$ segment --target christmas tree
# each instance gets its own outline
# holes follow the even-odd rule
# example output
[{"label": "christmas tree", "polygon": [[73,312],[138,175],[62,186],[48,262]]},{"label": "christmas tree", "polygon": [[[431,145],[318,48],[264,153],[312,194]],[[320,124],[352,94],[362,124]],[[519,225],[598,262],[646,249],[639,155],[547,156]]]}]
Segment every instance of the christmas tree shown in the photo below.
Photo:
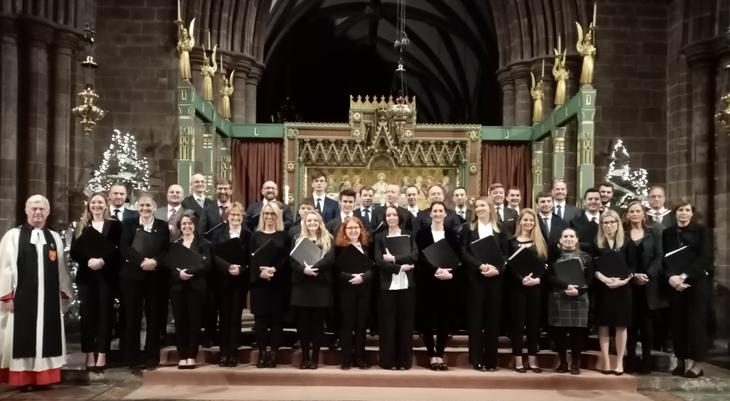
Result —
[{"label": "christmas tree", "polygon": [[634,169],[630,168],[630,156],[628,150],[623,143],[621,139],[618,139],[609,158],[609,165],[606,180],[614,186],[614,194],[611,202],[624,210],[633,200],[638,200],[648,207],[647,199],[648,183],[648,173],[644,168]]},{"label": "christmas tree", "polygon": [[93,175],[88,184],[88,188],[93,192],[109,191],[114,183],[122,183],[132,190],[145,191],[149,189],[149,176],[148,161],[145,157],[140,158],[137,153],[137,143],[135,137],[129,133],[122,134],[119,130],[115,129],[112,140],[108,148],[104,153],[102,162],[99,168],[94,171]]}]

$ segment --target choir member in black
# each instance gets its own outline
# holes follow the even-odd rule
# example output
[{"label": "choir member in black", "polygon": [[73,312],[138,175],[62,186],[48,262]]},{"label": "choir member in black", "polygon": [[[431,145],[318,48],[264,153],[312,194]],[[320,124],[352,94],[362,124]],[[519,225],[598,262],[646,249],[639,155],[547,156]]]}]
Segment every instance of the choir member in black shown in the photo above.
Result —
[{"label": "choir member in black", "polygon": [[175,322],[176,346],[179,358],[178,369],[194,369],[196,365],[196,357],[198,353],[200,332],[202,321],[203,305],[201,301],[205,299],[206,287],[206,278],[211,267],[211,244],[197,232],[198,218],[192,210],[185,210],[177,223],[181,236],[178,242],[192,251],[201,255],[203,259],[201,265],[190,267],[166,266],[170,271],[169,275],[171,283],[170,288],[171,301]]},{"label": "choir member in black", "polygon": [[600,210],[602,206],[600,194],[597,188],[589,188],[584,192],[583,203],[584,209],[581,214],[576,217],[570,222],[570,226],[576,229],[580,243],[581,249],[589,253],[593,252],[595,239],[598,232],[599,219],[601,214]]},{"label": "choir member in black", "polygon": [[388,205],[385,211],[385,219],[386,229],[376,234],[374,242],[374,252],[376,267],[379,271],[380,285],[378,294],[379,340],[379,366],[384,369],[410,369],[412,364],[412,337],[414,328],[415,306],[415,279],[413,270],[418,257],[418,250],[415,244],[415,237],[410,237],[411,245],[410,252],[406,254],[397,254],[386,247],[385,238],[392,236],[410,235],[410,232],[402,227],[405,222],[401,221],[398,209]]},{"label": "choir member in black", "polygon": [[299,337],[302,353],[299,369],[317,369],[318,365],[320,349],[324,338],[324,323],[327,312],[332,302],[332,274],[334,263],[334,241],[332,236],[327,230],[320,214],[313,211],[303,217],[300,227],[300,234],[294,239],[293,248],[302,241],[312,241],[321,251],[321,260],[310,263],[305,261],[304,266],[292,258],[291,262],[292,270],[292,285],[291,304],[295,310]]},{"label": "choir member in black", "polygon": [[[623,362],[627,340],[627,329],[632,320],[632,288],[628,284],[631,280],[635,271],[636,255],[636,248],[632,242],[626,239],[619,215],[613,209],[606,209],[600,218],[597,237],[594,248],[594,256],[600,257],[610,252],[621,252],[630,273],[626,278],[604,276],[596,265],[595,277],[599,280],[595,283],[596,294],[595,298],[596,306],[596,322],[599,328],[599,341],[601,352],[601,372],[605,374],[613,373],[617,375],[622,375],[624,371]],[[614,370],[610,369],[609,347],[611,327],[615,327],[616,366]]]},{"label": "choir member in black", "polygon": [[[159,363],[161,302],[168,302],[159,295],[160,280],[168,279],[160,267],[161,260],[169,245],[169,230],[167,222],[153,218],[153,211],[156,207],[155,200],[148,194],[142,194],[137,201],[138,218],[125,220],[122,224],[122,233],[120,243],[120,251],[124,260],[120,271],[122,299],[124,305],[125,317],[126,359],[132,369],[143,363],[147,369],[154,370]],[[143,311],[147,322],[145,348],[141,362],[139,354],[141,323]],[[146,236],[144,244],[135,241],[136,236]]]},{"label": "choir member in black", "polygon": [[250,252],[255,253],[270,240],[277,251],[278,257],[274,260],[260,260],[252,253],[250,264],[251,296],[251,311],[254,315],[254,329],[259,352],[256,367],[261,368],[269,367],[274,368],[277,364],[277,352],[282,342],[283,330],[283,321],[288,308],[288,285],[291,277],[288,268],[289,238],[284,226],[282,210],[276,202],[271,202],[262,208],[257,228],[251,239]]},{"label": "choir member in black", "polygon": [[[430,370],[449,370],[443,359],[446,344],[453,321],[453,316],[456,312],[454,305],[458,290],[453,279],[456,272],[441,266],[433,266],[426,260],[423,250],[440,240],[445,239],[457,255],[459,248],[457,235],[453,230],[444,227],[447,211],[444,203],[440,201],[433,201],[429,211],[429,225],[422,225],[416,235],[416,244],[419,250],[419,257],[416,270],[418,291],[417,296],[417,318],[430,361]],[[434,335],[437,337],[434,343]]]},{"label": "choir member in black", "polygon": [[[524,276],[519,273],[519,268],[515,266],[509,266],[508,271],[507,285],[510,319],[510,332],[515,366],[515,370],[520,373],[524,373],[528,370],[523,366],[523,331],[526,336],[528,356],[528,368],[536,373],[542,372],[537,363],[541,303],[541,281],[542,273],[538,274],[532,273]],[[540,260],[547,261],[547,245],[538,225],[537,215],[533,209],[525,208],[520,211],[515,228],[515,235],[508,243],[507,255],[511,256],[520,248],[525,248],[522,252],[534,252]]]},{"label": "choir member in black", "polygon": [[675,355],[678,360],[677,368],[672,371],[672,375],[683,375],[688,378],[696,378],[703,375],[702,365],[707,355],[707,317],[710,294],[708,272],[711,267],[712,253],[712,241],[708,227],[693,220],[696,211],[694,206],[688,199],[681,199],[674,208],[676,224],[667,228],[663,233],[663,250],[665,254],[686,246],[693,257],[680,274],[671,273],[665,268],[665,276],[670,286],[670,304],[672,319],[672,329]]},{"label": "choir member in black", "polygon": [[[82,352],[86,353],[86,369],[94,371],[103,371],[106,365],[106,354],[110,347],[111,328],[113,316],[113,289],[119,273],[119,262],[121,258],[118,252],[118,248],[121,234],[121,223],[111,218],[106,197],[103,193],[93,193],[88,200],[86,209],[74,232],[74,239],[71,244],[70,252],[71,256],[78,264],[76,279],[80,302],[81,332],[81,340]],[[93,250],[84,248],[94,244],[77,241],[79,237],[91,230],[95,230],[102,235],[111,244],[114,251],[103,258],[96,258],[88,256]]]},{"label": "choir member in black", "polygon": [[[341,266],[336,264],[335,268],[339,288],[341,313],[340,323],[341,327],[340,335],[342,359],[341,368],[346,370],[355,365],[364,370],[369,367],[365,359],[365,337],[369,315],[370,303],[372,291],[370,287],[373,273],[372,265],[362,270],[358,265],[358,271],[354,271],[353,266]],[[368,244],[367,230],[360,219],[356,217],[346,217],[342,223],[335,238],[336,256],[349,246],[353,246],[369,257],[371,253]]]},{"label": "choir member in black", "polygon": [[244,225],[245,213],[242,204],[235,201],[227,211],[227,221],[222,229],[216,231],[213,242],[219,244],[234,240],[241,250],[237,255],[226,255],[216,254],[215,263],[217,270],[220,295],[220,353],[219,366],[235,367],[238,363],[238,349],[241,332],[241,318],[249,287],[249,266],[251,234]]},{"label": "choir member in black", "polygon": [[[661,311],[669,306],[665,293],[666,284],[663,275],[662,267],[663,257],[661,234],[662,227],[659,223],[647,226],[647,215],[643,205],[638,201],[633,201],[628,206],[624,219],[625,229],[631,240],[637,246],[637,266],[632,283],[633,323],[629,329],[627,349],[628,350],[626,371],[638,371],[645,374],[650,373],[652,368],[651,353],[654,343],[654,328]],[[642,356],[641,365],[637,364],[636,353],[636,342],[641,340]]]},{"label": "choir member in black", "polygon": [[506,253],[506,237],[499,227],[495,206],[491,197],[481,197],[474,203],[474,216],[471,222],[464,225],[461,231],[461,258],[467,279],[467,294],[469,333],[469,358],[474,369],[482,371],[497,371],[497,358],[499,327],[502,304],[503,271],[504,265],[496,266],[477,259],[472,250],[470,244],[483,238],[493,236],[502,254]]},{"label": "choir member in black", "polygon": [[[576,230],[572,228],[563,228],[559,241],[560,253],[549,267],[546,278],[549,287],[548,304],[548,323],[551,327],[551,332],[556,345],[560,361],[557,372],[562,373],[580,374],[580,362],[588,325],[589,303],[588,290],[594,274],[591,256],[580,249]],[[565,261],[577,258],[583,269],[586,286],[581,288],[558,279],[556,263]],[[568,343],[570,343],[571,359],[570,370],[568,366],[567,355]]]}]

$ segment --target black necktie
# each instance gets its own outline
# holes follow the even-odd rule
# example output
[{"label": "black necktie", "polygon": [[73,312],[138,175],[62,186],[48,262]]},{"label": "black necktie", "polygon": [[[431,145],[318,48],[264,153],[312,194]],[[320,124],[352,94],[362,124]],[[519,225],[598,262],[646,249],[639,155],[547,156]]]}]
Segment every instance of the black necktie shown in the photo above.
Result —
[{"label": "black necktie", "polygon": [[556,213],[558,216],[559,217],[563,218],[561,209],[561,205],[556,205]]},{"label": "black necktie", "polygon": [[592,217],[591,222],[595,224],[597,224],[597,220],[596,217]]},{"label": "black necktie", "polygon": [[114,209],[114,215],[117,220],[119,221],[123,220],[121,218],[121,210],[117,208],[118,209]]},{"label": "black necktie", "polygon": [[546,230],[547,235],[549,236],[550,234],[549,218],[545,217],[544,216],[543,220]]},{"label": "black necktie", "polygon": [[321,199],[318,198],[316,202],[316,207],[320,214],[322,214],[322,210]]},{"label": "black necktie", "polygon": [[365,220],[369,223],[370,223],[370,213],[368,208],[364,208],[366,209],[363,209],[363,216]]}]

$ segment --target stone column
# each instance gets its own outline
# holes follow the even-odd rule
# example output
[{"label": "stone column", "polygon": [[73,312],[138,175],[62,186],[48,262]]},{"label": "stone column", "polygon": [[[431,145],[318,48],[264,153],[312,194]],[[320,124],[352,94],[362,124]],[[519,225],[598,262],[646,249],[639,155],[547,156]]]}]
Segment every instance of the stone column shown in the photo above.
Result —
[{"label": "stone column", "polygon": [[50,99],[49,88],[50,79],[49,74],[49,55],[48,48],[53,38],[53,29],[45,25],[39,24],[27,24],[26,31],[29,43],[27,66],[28,89],[26,102],[27,108],[25,118],[27,126],[27,140],[28,148],[23,155],[25,159],[25,177],[20,177],[19,182],[26,182],[27,187],[19,192],[24,195],[39,193],[48,196],[48,173],[49,111],[49,103]]},{"label": "stone column", "polygon": [[532,200],[544,189],[544,181],[545,179],[543,175],[544,155],[544,140],[540,141],[534,141],[532,144],[532,193],[526,204],[532,204]]},{"label": "stone column", "polygon": [[246,84],[246,101],[245,99],[246,115],[245,122],[250,123],[256,123],[257,111],[256,105],[257,101],[257,86],[261,76],[261,70],[258,66],[253,66],[247,75]]},{"label": "stone column", "polygon": [[515,85],[513,79],[509,70],[503,70],[497,73],[498,82],[502,90],[502,101],[503,115],[502,126],[511,126],[515,125]]},{"label": "stone column", "polygon": [[530,65],[527,63],[520,63],[512,66],[511,70],[515,91],[515,125],[522,126],[532,126],[531,117],[532,101],[530,93],[530,86],[531,82],[530,73]]},{"label": "stone column", "polygon": [[555,59],[551,57],[545,57],[535,61],[532,70],[538,72],[534,75],[539,82],[540,76],[537,74],[541,72],[542,62],[543,58],[545,61],[545,74],[543,78],[543,90],[544,94],[543,105],[543,114],[544,118],[547,118],[553,110],[554,106],[555,82],[552,73],[552,67]]},{"label": "stone column", "polygon": [[16,217],[18,212],[23,209],[19,205],[17,180],[18,168],[18,86],[19,76],[18,67],[19,63],[16,26],[13,20],[0,18],[0,66],[0,112],[0,133],[0,185],[3,189],[0,193],[0,232],[4,232],[17,224]]},{"label": "stone column", "polygon": [[236,70],[235,85],[236,89],[233,95],[232,104],[232,120],[241,122],[246,121],[247,111],[247,85],[248,81],[247,76],[251,68],[251,64],[248,59],[239,60],[241,59],[235,61]]}]

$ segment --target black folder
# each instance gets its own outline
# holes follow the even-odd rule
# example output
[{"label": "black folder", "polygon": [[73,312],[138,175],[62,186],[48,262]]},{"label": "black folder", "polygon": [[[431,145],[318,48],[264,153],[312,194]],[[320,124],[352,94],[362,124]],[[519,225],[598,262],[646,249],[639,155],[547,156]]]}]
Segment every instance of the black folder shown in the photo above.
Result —
[{"label": "black folder", "polygon": [[227,262],[233,264],[244,264],[247,257],[244,252],[244,247],[241,238],[233,238],[215,245],[215,251],[217,256],[218,256]]},{"label": "black folder", "polygon": [[531,274],[533,278],[541,277],[545,271],[545,263],[539,257],[537,253],[533,248],[527,247],[520,247],[516,252],[511,255],[507,262],[511,268],[521,277],[525,277]]},{"label": "black folder", "polygon": [[142,229],[138,229],[135,233],[134,239],[132,244],[132,248],[142,257],[146,258],[150,258],[156,256],[157,251],[159,251],[159,239],[155,235]]},{"label": "black folder", "polygon": [[321,260],[323,256],[321,249],[310,240],[306,238],[299,241],[299,242],[291,252],[289,255],[301,265],[305,267],[305,263],[312,266]]},{"label": "black folder", "polygon": [[397,236],[386,236],[384,240],[385,247],[391,255],[402,257],[411,254],[411,239],[409,235],[399,235]]},{"label": "black folder", "polygon": [[459,263],[458,257],[455,253],[446,239],[442,239],[423,249],[423,253],[427,261],[433,266],[438,268],[451,269],[458,267]]},{"label": "black folder", "polygon": [[630,273],[628,265],[626,263],[623,253],[618,251],[610,251],[603,254],[597,258],[596,267],[597,271],[601,272],[605,277],[615,277],[621,279],[625,279],[629,277]]},{"label": "black folder", "polygon": [[683,246],[675,250],[665,254],[665,260],[669,274],[672,275],[679,275],[686,272],[695,258],[694,252],[687,246]]},{"label": "black folder", "polygon": [[269,266],[274,264],[282,255],[279,255],[280,251],[275,245],[273,241],[269,239],[262,245],[251,254],[253,260],[255,260],[257,265],[264,266]]},{"label": "black folder", "polygon": [[554,263],[553,268],[557,279],[566,284],[570,285],[574,285],[579,288],[586,288],[587,285],[582,264],[579,259],[573,258]]},{"label": "black folder", "polygon": [[349,246],[341,250],[338,254],[335,262],[337,267],[343,272],[352,274],[363,273],[372,268],[373,262],[370,258],[354,246],[350,244]]},{"label": "black folder", "polygon": [[170,249],[166,253],[164,259],[164,265],[171,269],[183,270],[187,269],[189,274],[194,274],[196,270],[202,269],[201,268],[205,259],[202,255],[186,247],[179,242],[171,243]]},{"label": "black folder", "polygon": [[102,234],[92,227],[83,230],[81,235],[74,241],[74,247],[79,249],[81,254],[90,259],[93,258],[105,258],[111,256],[115,250],[116,246]]},{"label": "black folder", "polygon": [[495,237],[492,235],[474,241],[470,244],[470,248],[476,259],[483,263],[491,264],[496,267],[502,267],[505,262],[504,256],[502,254]]}]

